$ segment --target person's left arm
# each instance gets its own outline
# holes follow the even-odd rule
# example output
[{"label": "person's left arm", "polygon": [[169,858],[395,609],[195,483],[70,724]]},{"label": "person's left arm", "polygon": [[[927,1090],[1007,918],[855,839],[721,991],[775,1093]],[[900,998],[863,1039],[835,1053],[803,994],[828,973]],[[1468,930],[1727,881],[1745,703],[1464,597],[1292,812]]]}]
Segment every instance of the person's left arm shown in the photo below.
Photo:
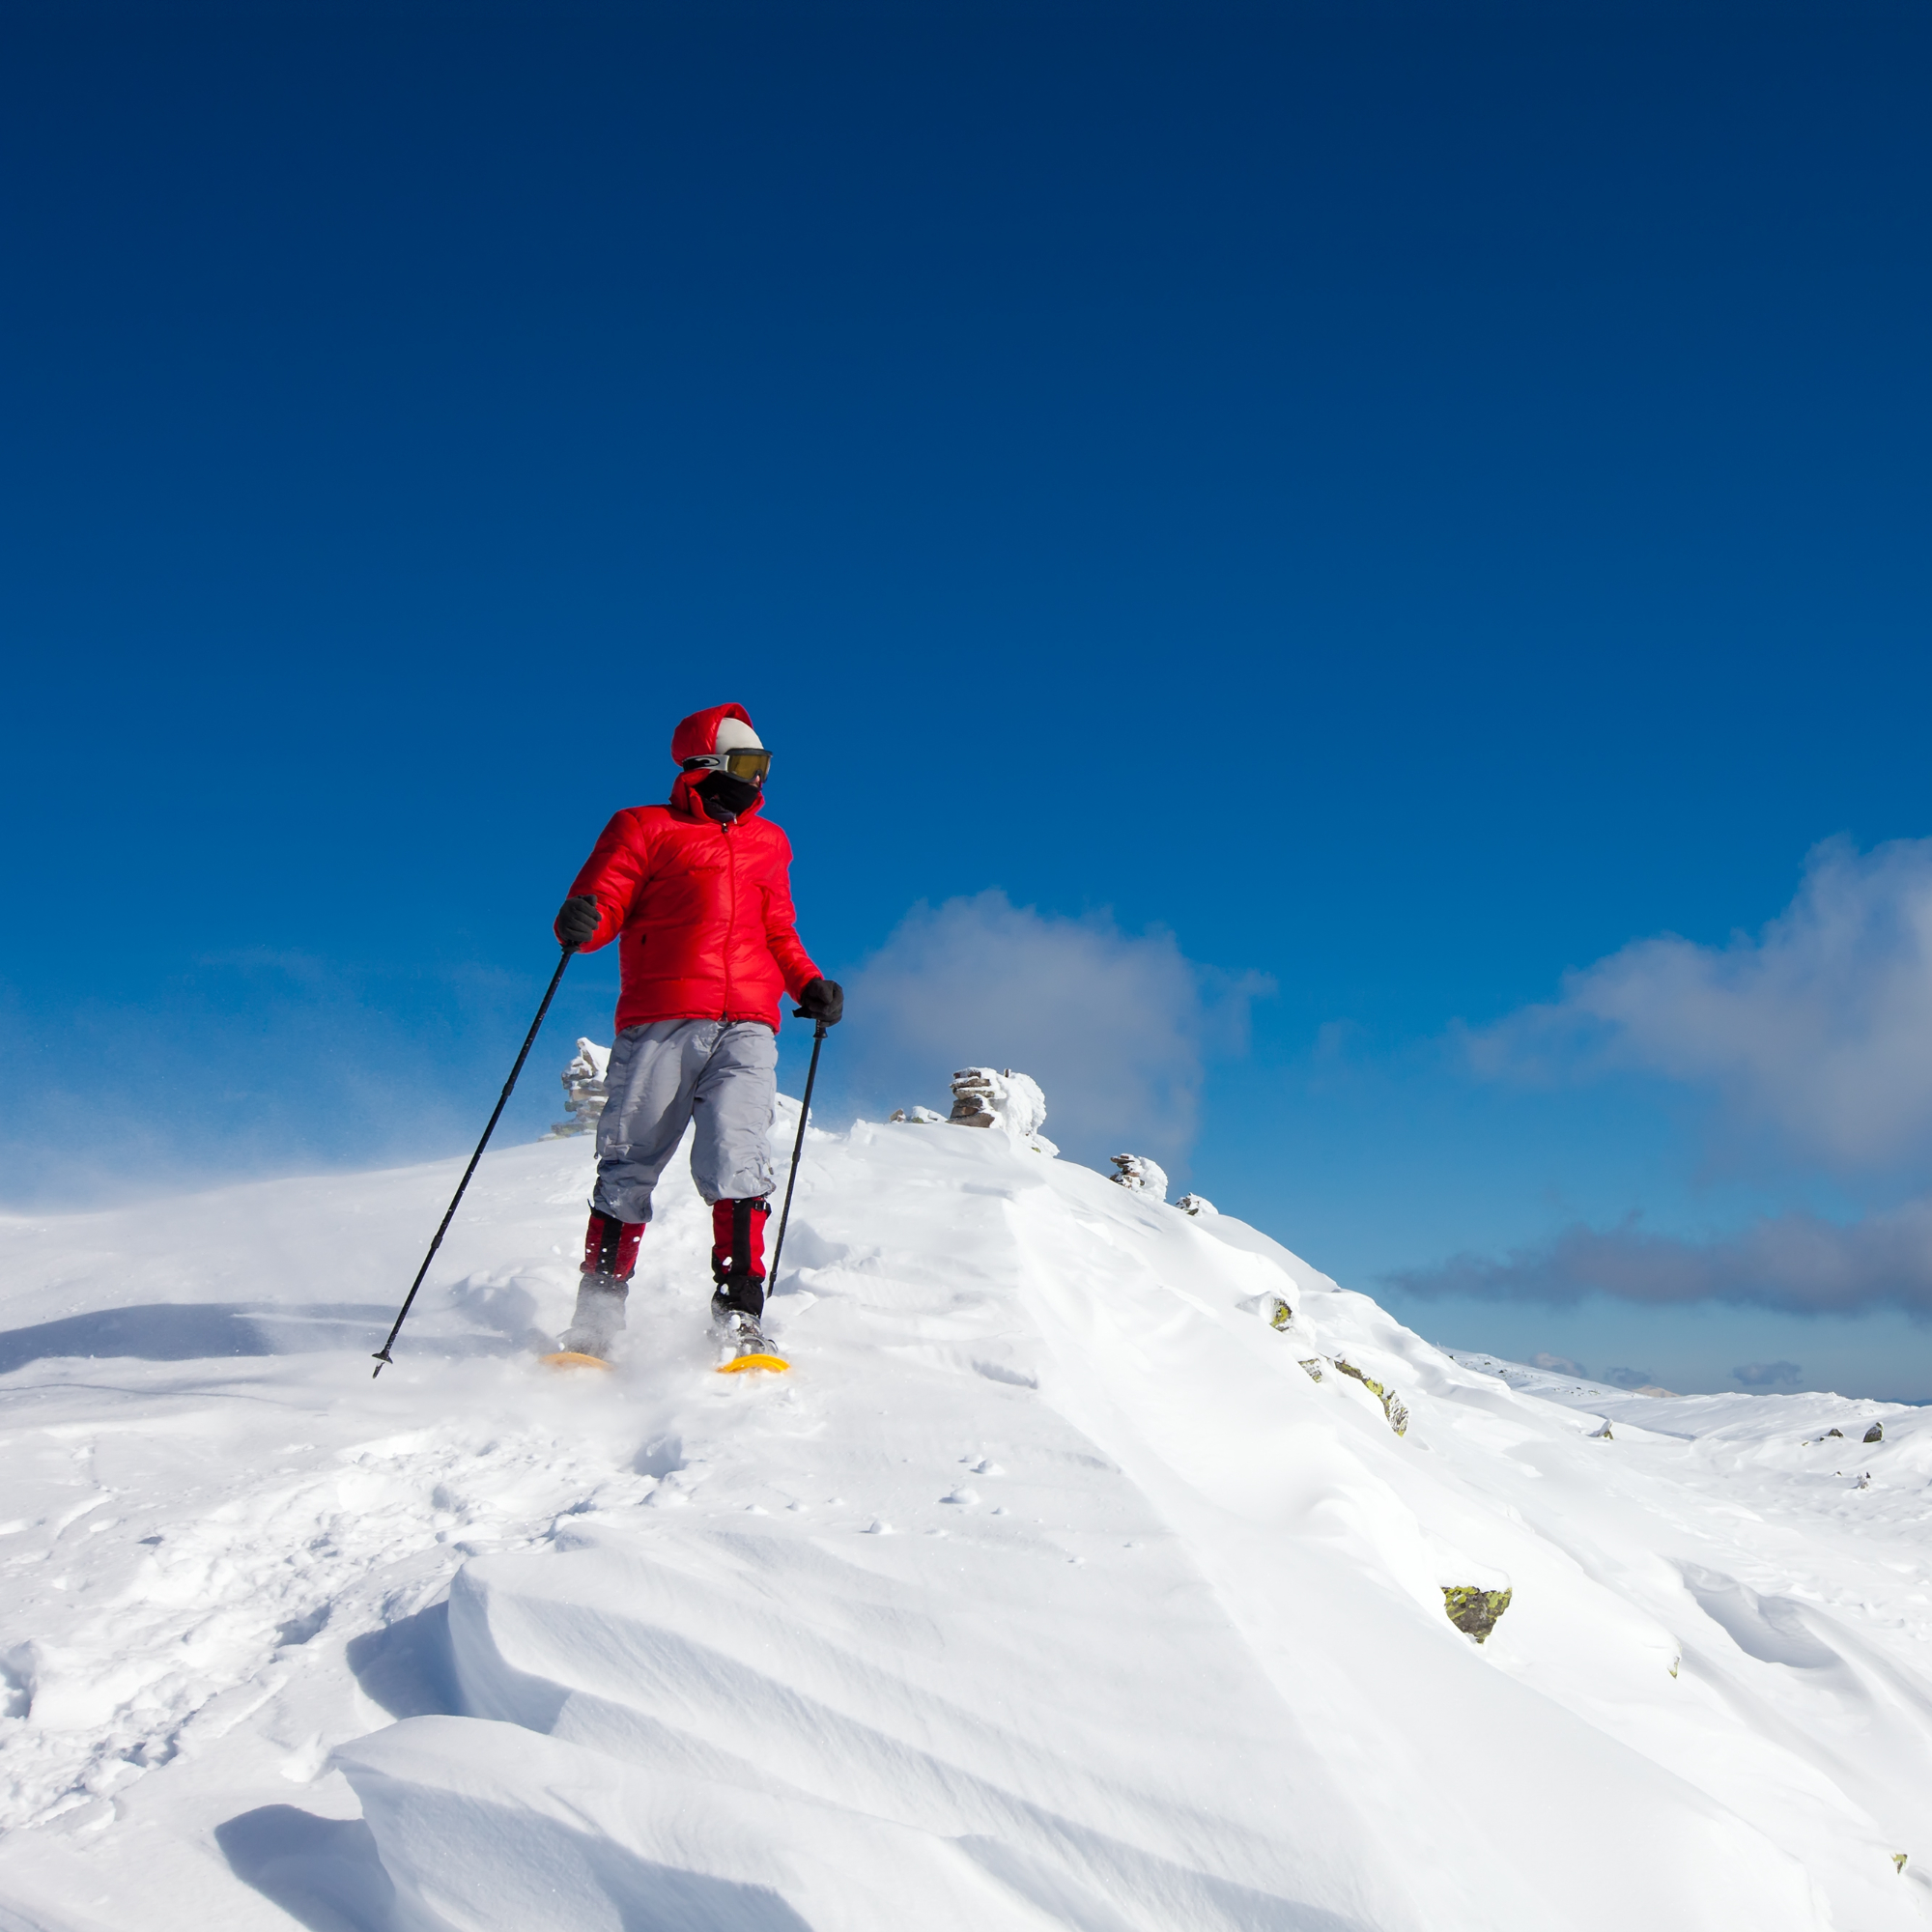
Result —
[{"label": "person's left arm", "polygon": [[810,1016],[835,1025],[842,1015],[842,989],[822,975],[795,932],[796,915],[789,885],[790,847],[782,833],[778,833],[779,850],[764,886],[764,917],[767,945],[783,977],[786,989]]}]

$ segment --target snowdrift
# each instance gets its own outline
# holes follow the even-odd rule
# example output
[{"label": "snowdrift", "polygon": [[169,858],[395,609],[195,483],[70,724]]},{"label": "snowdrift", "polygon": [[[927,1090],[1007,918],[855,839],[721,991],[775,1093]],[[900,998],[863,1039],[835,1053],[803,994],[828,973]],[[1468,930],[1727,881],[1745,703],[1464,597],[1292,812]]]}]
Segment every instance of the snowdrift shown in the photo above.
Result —
[{"label": "snowdrift", "polygon": [[[237,1189],[136,1214],[0,1223],[7,1285],[4,1588],[0,1925],[66,1932],[110,1927],[552,1928],[1312,1928],[1909,1927],[1932,1920],[1914,1843],[1932,1799],[1925,1530],[1932,1433],[1914,1411],[1820,1396],[1654,1400],[1454,1360],[1232,1216],[1187,1213],[1000,1136],[925,1123],[811,1134],[771,1328],[791,1376],[717,1378],[704,1338],[706,1215],[673,1179],[645,1243],[621,1372],[574,1381],[529,1359],[567,1316],[591,1150],[569,1140],[490,1155],[390,1373],[365,1373],[453,1167]],[[1449,1619],[1448,1590],[1500,1610],[1480,1645]],[[270,1279],[249,1265],[265,1227],[284,1249]]]}]

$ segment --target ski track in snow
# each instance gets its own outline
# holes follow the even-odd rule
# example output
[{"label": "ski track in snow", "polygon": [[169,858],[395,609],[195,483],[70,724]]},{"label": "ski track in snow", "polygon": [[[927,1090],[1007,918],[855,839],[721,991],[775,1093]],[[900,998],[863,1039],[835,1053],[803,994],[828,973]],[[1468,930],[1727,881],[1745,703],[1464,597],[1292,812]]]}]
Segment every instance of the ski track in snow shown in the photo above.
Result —
[{"label": "ski track in snow", "polygon": [[[235,1188],[123,1214],[0,1220],[0,1926],[11,1932],[304,1926],[333,1932],[612,1927],[1309,1928],[1911,1927],[1932,1922],[1932,1416],[1827,1395],[1651,1399],[1434,1348],[1231,1217],[1193,1218],[994,1136],[947,1126],[866,1126],[810,1139],[771,1326],[792,1376],[715,1378],[705,1334],[707,1216],[673,1166],[639,1263],[627,1358],[614,1376],[556,1377],[530,1359],[568,1316],[591,1152],[564,1141],[487,1156],[387,1373],[367,1370],[459,1165]],[[1513,1593],[1481,1648],[1448,1622],[1443,1588]]]}]

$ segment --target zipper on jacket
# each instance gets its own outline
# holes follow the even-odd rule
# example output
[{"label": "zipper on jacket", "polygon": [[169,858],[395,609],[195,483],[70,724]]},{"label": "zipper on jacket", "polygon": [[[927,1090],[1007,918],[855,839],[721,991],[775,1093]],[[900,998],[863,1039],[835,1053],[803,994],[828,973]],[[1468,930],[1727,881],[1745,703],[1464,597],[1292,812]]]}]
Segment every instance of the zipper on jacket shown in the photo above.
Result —
[{"label": "zipper on jacket", "polygon": [[733,817],[721,822],[721,835],[724,839],[729,884],[729,907],[727,915],[727,926],[723,952],[724,980],[723,1009],[720,1016],[721,1022],[729,1023],[729,1004],[730,948],[735,930],[737,902],[734,851],[729,842],[729,835],[738,820]]}]

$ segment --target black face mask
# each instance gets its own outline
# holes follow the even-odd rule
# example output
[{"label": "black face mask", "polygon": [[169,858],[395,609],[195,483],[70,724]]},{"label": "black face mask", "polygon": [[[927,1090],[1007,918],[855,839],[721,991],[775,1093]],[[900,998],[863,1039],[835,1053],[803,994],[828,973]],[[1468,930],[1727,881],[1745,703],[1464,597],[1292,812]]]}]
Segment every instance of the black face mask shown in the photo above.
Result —
[{"label": "black face mask", "polygon": [[761,787],[720,771],[711,771],[696,787],[698,797],[703,798],[708,815],[722,822],[724,818],[741,816],[761,795]]}]

